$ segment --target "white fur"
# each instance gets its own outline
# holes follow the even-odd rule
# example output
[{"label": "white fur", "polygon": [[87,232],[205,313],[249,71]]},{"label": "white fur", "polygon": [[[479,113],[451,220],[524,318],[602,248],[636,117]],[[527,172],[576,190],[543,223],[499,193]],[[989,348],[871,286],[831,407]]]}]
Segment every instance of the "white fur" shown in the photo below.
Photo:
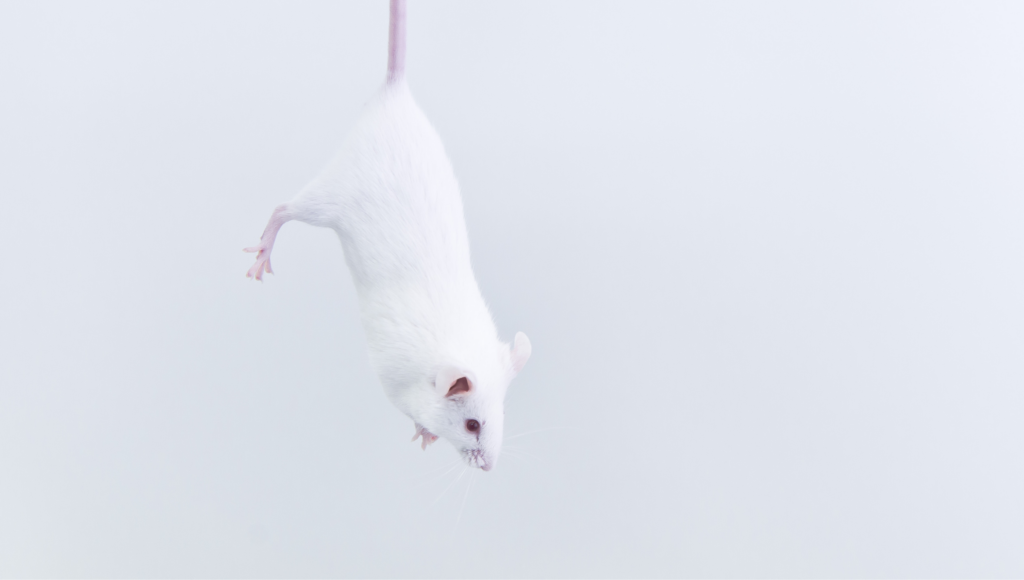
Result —
[{"label": "white fur", "polygon": [[[499,340],[492,317],[481,295],[471,267],[469,247],[458,184],[440,138],[413,99],[403,79],[387,83],[369,104],[336,158],[294,200],[279,209],[278,226],[290,218],[337,231],[360,298],[363,323],[367,333],[372,362],[392,403],[429,433],[449,440],[473,466],[489,469],[495,464],[502,444],[503,402],[508,384],[530,356],[530,343],[522,333],[516,335],[515,350]],[[465,376],[472,386],[468,393],[445,396],[452,380]],[[477,435],[466,430],[466,420],[475,419],[482,425]],[[265,242],[268,263],[276,227]]]}]

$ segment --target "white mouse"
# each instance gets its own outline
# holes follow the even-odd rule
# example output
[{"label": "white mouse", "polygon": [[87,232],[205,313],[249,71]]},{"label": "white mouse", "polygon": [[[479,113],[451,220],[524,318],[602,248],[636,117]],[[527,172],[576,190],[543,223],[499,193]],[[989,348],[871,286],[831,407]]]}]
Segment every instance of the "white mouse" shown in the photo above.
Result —
[{"label": "white mouse", "polygon": [[367,333],[371,361],[391,402],[413,420],[424,449],[439,437],[449,440],[469,464],[487,471],[495,466],[502,445],[505,392],[510,382],[523,367],[532,352],[529,339],[518,332],[511,347],[501,341],[473,274],[459,186],[439,136],[413,99],[404,78],[405,38],[405,0],[391,0],[387,82],[368,105],[333,161],[289,203],[276,207],[258,245],[244,251],[257,253],[256,262],[247,275],[261,281],[264,271],[271,274],[270,255],[281,225],[292,219],[337,231],[359,295],[363,325]]}]

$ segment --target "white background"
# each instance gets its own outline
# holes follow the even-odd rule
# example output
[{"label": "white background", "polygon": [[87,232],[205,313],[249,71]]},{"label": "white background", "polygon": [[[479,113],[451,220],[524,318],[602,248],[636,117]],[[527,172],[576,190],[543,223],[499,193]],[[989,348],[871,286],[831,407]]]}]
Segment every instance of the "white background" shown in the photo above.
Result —
[{"label": "white background", "polygon": [[420,452],[410,422],[388,404],[368,364],[357,303],[336,235],[294,222],[284,227],[274,251],[275,274],[261,284],[245,280],[250,254],[274,206],[290,199],[328,160],[385,74],[387,3],[4,2],[0,11],[0,576],[1023,576],[1024,561],[1024,4],[1017,2],[485,3],[412,1],[409,10],[408,67],[411,89],[444,139],[462,185],[475,269],[504,338],[527,331],[535,353],[506,401],[508,450],[494,472],[464,472],[446,442]]}]

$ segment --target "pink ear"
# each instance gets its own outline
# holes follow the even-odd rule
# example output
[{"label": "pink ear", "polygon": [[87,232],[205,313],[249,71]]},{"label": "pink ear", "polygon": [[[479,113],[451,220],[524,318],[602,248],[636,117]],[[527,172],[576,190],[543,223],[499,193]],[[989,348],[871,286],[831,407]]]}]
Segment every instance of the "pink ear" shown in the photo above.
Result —
[{"label": "pink ear", "polygon": [[458,367],[448,366],[441,369],[435,380],[435,388],[438,394],[446,397],[469,392],[473,386],[473,379],[468,373]]},{"label": "pink ear", "polygon": [[459,394],[469,392],[471,389],[471,385],[466,377],[459,377],[452,385],[445,396],[448,397]]},{"label": "pink ear", "polygon": [[514,374],[517,374],[521,371],[530,357],[532,350],[531,344],[527,336],[522,332],[517,332],[514,338],[514,343],[511,354]]}]

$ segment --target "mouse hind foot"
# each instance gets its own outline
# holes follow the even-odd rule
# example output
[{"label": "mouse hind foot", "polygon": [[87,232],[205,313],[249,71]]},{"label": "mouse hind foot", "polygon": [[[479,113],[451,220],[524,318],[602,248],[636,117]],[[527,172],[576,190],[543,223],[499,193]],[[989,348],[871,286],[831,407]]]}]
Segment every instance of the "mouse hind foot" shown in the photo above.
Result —
[{"label": "mouse hind foot", "polygon": [[256,262],[248,271],[246,276],[261,281],[263,273],[273,273],[270,262],[270,258],[276,236],[282,225],[291,219],[288,205],[286,204],[277,207],[273,213],[257,246],[244,248],[244,252],[257,253]]}]

